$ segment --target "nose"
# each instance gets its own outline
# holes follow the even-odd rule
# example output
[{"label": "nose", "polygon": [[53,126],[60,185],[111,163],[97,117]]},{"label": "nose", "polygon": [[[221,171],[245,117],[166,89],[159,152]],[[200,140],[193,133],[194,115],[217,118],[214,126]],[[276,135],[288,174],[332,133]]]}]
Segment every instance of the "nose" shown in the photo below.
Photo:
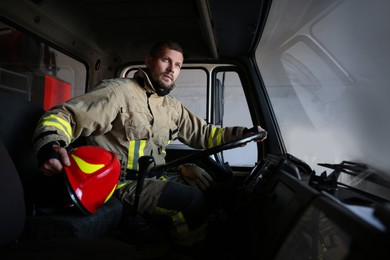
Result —
[{"label": "nose", "polygon": [[174,70],[175,68],[173,63],[169,63],[168,68],[167,66],[167,71],[170,72],[174,73],[175,71]]}]

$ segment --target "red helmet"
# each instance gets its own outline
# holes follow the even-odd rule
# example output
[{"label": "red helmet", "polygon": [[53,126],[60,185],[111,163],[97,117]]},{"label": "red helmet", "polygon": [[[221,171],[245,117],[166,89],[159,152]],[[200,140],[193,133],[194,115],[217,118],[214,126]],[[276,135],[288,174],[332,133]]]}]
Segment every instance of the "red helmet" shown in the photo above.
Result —
[{"label": "red helmet", "polygon": [[81,146],[74,149],[69,153],[70,166],[64,166],[67,186],[72,201],[85,213],[95,213],[97,209],[110,199],[116,188],[120,173],[120,164],[118,158],[114,153],[110,152],[99,146]]}]

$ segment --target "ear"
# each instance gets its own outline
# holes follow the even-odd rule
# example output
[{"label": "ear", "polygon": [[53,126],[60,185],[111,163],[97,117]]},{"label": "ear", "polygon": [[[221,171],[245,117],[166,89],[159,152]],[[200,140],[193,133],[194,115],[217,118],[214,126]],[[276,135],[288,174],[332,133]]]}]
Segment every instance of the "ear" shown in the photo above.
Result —
[{"label": "ear", "polygon": [[151,56],[149,55],[145,55],[144,62],[147,68],[151,67],[150,66],[151,60]]}]

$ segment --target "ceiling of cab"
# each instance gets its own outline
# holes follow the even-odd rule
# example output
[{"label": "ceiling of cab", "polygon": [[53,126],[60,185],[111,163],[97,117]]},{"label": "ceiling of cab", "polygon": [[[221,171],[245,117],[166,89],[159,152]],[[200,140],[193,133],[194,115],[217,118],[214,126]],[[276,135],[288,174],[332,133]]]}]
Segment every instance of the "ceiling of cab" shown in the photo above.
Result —
[{"label": "ceiling of cab", "polygon": [[121,57],[127,57],[128,60],[138,59],[142,59],[145,52],[150,49],[152,43],[162,39],[170,39],[178,41],[193,57],[208,57],[212,55],[210,48],[205,39],[198,10],[197,1],[191,0],[131,0],[121,1],[105,0],[101,1],[85,0],[71,0],[84,15],[88,19],[87,23],[89,28],[93,33],[99,47],[110,52],[114,52]]},{"label": "ceiling of cab", "polygon": [[[185,50],[187,60],[213,60],[223,57],[246,55],[252,47],[255,42],[257,30],[261,24],[260,17],[266,11],[266,4],[271,0],[127,0],[15,0],[11,1],[3,0],[14,7],[9,11],[18,17],[17,8],[29,10],[19,17],[28,25],[34,20],[35,27],[31,30],[37,34],[46,37],[53,37],[52,42],[68,50],[80,51],[89,48],[116,55],[121,62],[138,61],[143,60],[144,53],[149,50],[153,43],[162,39],[171,39],[179,42]],[[70,34],[73,39],[69,42]]]}]

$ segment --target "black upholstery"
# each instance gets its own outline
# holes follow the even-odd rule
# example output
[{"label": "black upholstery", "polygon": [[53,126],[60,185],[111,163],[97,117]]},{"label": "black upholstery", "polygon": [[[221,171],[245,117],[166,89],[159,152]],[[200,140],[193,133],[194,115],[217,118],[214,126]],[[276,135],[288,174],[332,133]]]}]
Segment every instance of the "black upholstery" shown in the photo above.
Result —
[{"label": "black upholstery", "polygon": [[33,151],[32,140],[32,134],[39,118],[44,112],[43,108],[18,96],[11,95],[1,91],[0,94],[0,137],[3,141],[13,161],[20,176],[24,188],[27,214],[31,216],[33,201],[33,187],[34,176],[37,171],[37,162],[36,157]]},{"label": "black upholstery", "polygon": [[1,232],[0,243],[2,245],[9,244],[17,239],[23,231],[25,219],[25,212],[23,190],[22,185],[14,165],[2,141],[0,139],[0,156],[1,160],[0,167],[0,204],[2,208],[0,219],[0,228]]},{"label": "black upholstery", "polygon": [[0,216],[0,259],[19,259],[22,257],[32,259],[38,258],[41,259],[133,259],[139,259],[139,253],[131,245],[118,241],[106,239],[78,239],[74,238],[66,239],[49,239],[29,240],[21,238],[25,222],[25,209],[23,192],[23,188],[18,173],[6,148],[1,139],[0,140],[0,201],[2,208]]},{"label": "black upholstery", "polygon": [[76,208],[61,211],[54,214],[43,215],[43,214],[27,218],[25,233],[25,236],[31,239],[62,238],[77,238],[88,239],[105,237],[110,235],[118,227],[122,220],[123,215],[122,208],[122,203],[116,197],[112,197],[107,203],[97,210],[96,214],[90,215],[85,215]]}]

